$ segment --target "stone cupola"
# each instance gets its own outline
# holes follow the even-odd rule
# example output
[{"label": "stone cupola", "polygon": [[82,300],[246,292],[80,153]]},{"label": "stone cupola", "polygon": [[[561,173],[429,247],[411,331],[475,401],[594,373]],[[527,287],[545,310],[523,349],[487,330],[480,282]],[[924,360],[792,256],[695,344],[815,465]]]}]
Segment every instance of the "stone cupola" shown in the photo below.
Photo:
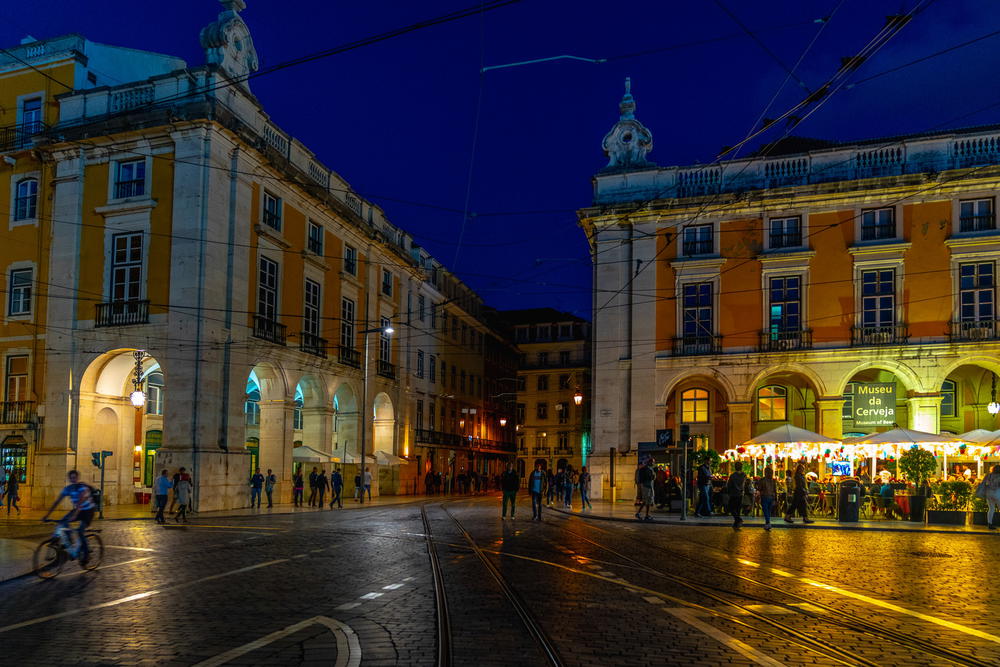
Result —
[{"label": "stone cupola", "polygon": [[625,78],[625,93],[619,105],[620,119],[603,139],[602,147],[609,160],[608,164],[602,171],[641,169],[656,166],[645,158],[647,153],[652,150],[652,134],[644,125],[635,118],[636,103],[631,93],[631,79]]},{"label": "stone cupola", "polygon": [[248,27],[239,14],[246,6],[244,0],[219,0],[223,8],[214,22],[204,27],[200,34],[200,42],[206,53],[206,62],[211,65],[216,65],[228,76],[238,82],[240,86],[249,91],[247,77],[258,70],[259,65],[257,56]]}]

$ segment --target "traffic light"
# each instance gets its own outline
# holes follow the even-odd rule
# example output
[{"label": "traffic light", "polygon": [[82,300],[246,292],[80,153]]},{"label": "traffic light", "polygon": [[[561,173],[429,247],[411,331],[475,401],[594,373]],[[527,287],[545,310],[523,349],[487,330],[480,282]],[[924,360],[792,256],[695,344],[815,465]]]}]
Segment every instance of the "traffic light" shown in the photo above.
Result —
[{"label": "traffic light", "polygon": [[690,437],[690,424],[680,424],[680,443],[686,444]]},{"label": "traffic light", "polygon": [[92,463],[95,467],[100,468],[102,463],[102,458],[100,452],[92,452],[91,457],[92,455]]}]

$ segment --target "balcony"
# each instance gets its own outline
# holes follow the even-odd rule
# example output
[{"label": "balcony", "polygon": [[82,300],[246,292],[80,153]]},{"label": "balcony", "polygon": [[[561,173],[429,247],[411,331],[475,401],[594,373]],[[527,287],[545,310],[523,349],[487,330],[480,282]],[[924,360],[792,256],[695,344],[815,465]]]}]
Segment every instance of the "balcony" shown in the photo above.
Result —
[{"label": "balcony", "polygon": [[979,321],[954,321],[950,323],[950,330],[949,334],[951,342],[969,342],[990,340],[994,340],[1000,337],[1000,329],[996,320],[983,320]]},{"label": "balcony", "polygon": [[255,314],[253,326],[253,336],[267,341],[277,345],[286,345],[286,326],[274,320],[265,317],[261,315]]},{"label": "balcony", "polygon": [[572,456],[574,451],[572,447],[557,447],[554,452],[555,455],[560,456],[560,455],[565,456]]},{"label": "balcony", "polygon": [[114,198],[119,199],[142,196],[145,192],[145,179],[140,179],[115,182],[114,187]]},{"label": "balcony", "polygon": [[801,330],[797,331],[762,331],[760,334],[760,339],[758,348],[760,352],[775,352],[812,349],[812,343],[811,330]]},{"label": "balcony", "polygon": [[395,379],[396,375],[396,370],[394,365],[389,362],[380,359],[377,363],[377,374],[382,377],[389,379]]},{"label": "balcony", "polygon": [[25,424],[32,422],[35,416],[35,401],[7,401],[5,402],[0,402],[0,424],[8,425]]},{"label": "balcony", "polygon": [[533,455],[537,455],[546,456],[550,454],[550,448],[546,446],[542,447],[536,446],[531,449]]},{"label": "balcony", "polygon": [[685,240],[682,244],[682,254],[686,257],[702,255],[711,255],[714,251],[714,243],[712,238],[707,239]]},{"label": "balcony", "polygon": [[18,124],[0,128],[0,152],[6,152],[29,147],[31,137],[45,131],[48,127],[40,121]]},{"label": "balcony", "polygon": [[117,301],[96,304],[95,327],[107,327],[145,324],[149,323],[149,300],[130,300],[128,301]]},{"label": "balcony", "polygon": [[897,325],[873,326],[858,326],[852,327],[852,346],[873,346],[907,344],[909,336],[907,324],[895,324]]},{"label": "balcony", "polygon": [[323,358],[327,358],[327,340],[316,335],[306,332],[300,332],[300,350],[307,353]]},{"label": "balcony", "polygon": [[799,248],[802,246],[802,237],[801,232],[790,232],[788,233],[771,233],[769,236],[770,250]]},{"label": "balcony", "polygon": [[960,217],[960,232],[976,232],[991,231],[995,229],[995,214],[991,213],[984,215],[966,216]]},{"label": "balcony", "polygon": [[338,360],[340,363],[353,368],[360,368],[360,354],[354,349],[348,346],[340,345],[338,349]]},{"label": "balcony", "polygon": [[428,429],[416,429],[416,442],[423,444],[443,445],[451,447],[457,447],[462,445],[462,438],[460,435],[447,433]]},{"label": "balcony", "polygon": [[721,345],[722,337],[719,335],[691,335],[672,339],[672,352],[673,356],[689,356],[696,355],[717,354],[721,353]]}]

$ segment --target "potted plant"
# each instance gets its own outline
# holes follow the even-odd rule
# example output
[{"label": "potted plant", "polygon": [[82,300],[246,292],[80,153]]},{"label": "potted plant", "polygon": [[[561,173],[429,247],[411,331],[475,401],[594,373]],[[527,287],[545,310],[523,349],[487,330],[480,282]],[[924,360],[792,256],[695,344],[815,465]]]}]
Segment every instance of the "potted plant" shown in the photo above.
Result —
[{"label": "potted plant", "polygon": [[703,464],[707,462],[710,468],[713,472],[717,471],[721,458],[718,452],[710,448],[692,451],[689,455],[689,464],[691,468],[695,469]]},{"label": "potted plant", "polygon": [[910,500],[910,508],[909,521],[923,521],[926,504],[926,497],[924,493],[927,481],[936,471],[938,466],[934,455],[928,451],[915,446],[903,452],[898,461],[898,470],[902,473],[915,485]]},{"label": "potted plant", "polygon": [[938,499],[933,509],[927,509],[927,523],[958,525],[965,525],[967,511],[972,494],[972,488],[970,483],[965,481],[948,481],[939,483],[933,487],[935,495]]},{"label": "potted plant", "polygon": [[970,508],[972,513],[972,524],[985,526],[988,525],[987,519],[988,513],[988,505],[985,499],[977,496],[973,496],[971,502]]}]

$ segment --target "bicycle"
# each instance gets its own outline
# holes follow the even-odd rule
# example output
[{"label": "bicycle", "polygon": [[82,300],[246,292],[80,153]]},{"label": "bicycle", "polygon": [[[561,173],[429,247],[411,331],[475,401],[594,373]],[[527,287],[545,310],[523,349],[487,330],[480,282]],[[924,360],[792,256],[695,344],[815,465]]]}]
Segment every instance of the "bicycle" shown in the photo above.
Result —
[{"label": "bicycle", "polygon": [[[67,542],[72,542],[68,533],[75,532],[72,528],[58,524],[52,536],[41,542],[35,550],[33,556],[33,571],[39,578],[48,579],[56,577],[68,561],[78,559],[71,555],[67,547]],[[88,544],[89,556],[86,563],[80,562],[80,567],[86,571],[91,571],[99,567],[103,559],[104,552],[103,543],[99,534],[101,529],[89,529],[83,534]]]}]

